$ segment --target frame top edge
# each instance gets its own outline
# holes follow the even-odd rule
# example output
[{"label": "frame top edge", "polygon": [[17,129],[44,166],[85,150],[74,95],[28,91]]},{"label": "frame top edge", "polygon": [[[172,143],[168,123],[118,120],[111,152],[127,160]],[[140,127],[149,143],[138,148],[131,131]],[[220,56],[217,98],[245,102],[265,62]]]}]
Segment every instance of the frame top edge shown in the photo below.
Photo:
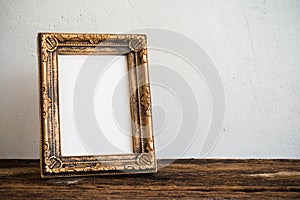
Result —
[{"label": "frame top edge", "polygon": [[113,35],[126,36],[130,35],[128,36],[139,36],[146,37],[146,34],[134,33],[127,34],[125,33],[119,33],[121,34],[115,33],[90,33],[80,32],[82,33],[78,32],[39,32],[37,33],[38,37],[40,35],[52,35],[59,34],[76,35]]}]

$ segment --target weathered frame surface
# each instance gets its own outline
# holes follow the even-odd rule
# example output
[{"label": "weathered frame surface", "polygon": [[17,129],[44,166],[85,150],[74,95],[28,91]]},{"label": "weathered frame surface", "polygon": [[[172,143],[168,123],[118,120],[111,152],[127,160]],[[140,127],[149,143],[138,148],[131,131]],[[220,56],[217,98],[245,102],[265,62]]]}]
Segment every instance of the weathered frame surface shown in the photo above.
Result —
[{"label": "weathered frame surface", "polygon": [[[157,171],[157,166],[155,156],[152,122],[151,101],[147,56],[146,35],[130,34],[104,34],[60,33],[38,33],[39,76],[40,100],[40,128],[41,148],[40,153],[41,177],[45,178],[69,176],[101,175],[112,174],[137,173],[152,173]],[[132,126],[133,154],[109,155],[77,156],[70,156],[66,157],[61,155],[59,102],[59,88],[58,65],[57,59],[59,54],[64,55],[85,55],[89,54],[104,55],[127,55],[130,98],[130,105]]]}]

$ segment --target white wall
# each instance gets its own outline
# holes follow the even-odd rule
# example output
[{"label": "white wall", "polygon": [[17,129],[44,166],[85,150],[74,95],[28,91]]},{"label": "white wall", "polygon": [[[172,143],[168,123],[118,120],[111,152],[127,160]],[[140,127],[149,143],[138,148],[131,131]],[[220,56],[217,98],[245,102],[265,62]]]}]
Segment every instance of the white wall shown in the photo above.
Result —
[{"label": "white wall", "polygon": [[[220,131],[220,136],[212,150],[207,154],[200,154],[202,131],[197,132],[198,141],[192,144],[184,157],[200,157],[267,158],[300,158],[300,23],[300,1],[296,0],[248,1],[182,1],[176,0],[160,1],[132,0],[106,1],[55,0],[47,1],[36,0],[26,1],[12,1],[0,0],[0,32],[0,64],[1,68],[0,79],[0,158],[38,158],[39,152],[39,134],[37,68],[36,38],[37,32],[103,32],[121,33],[137,29],[152,27],[159,29],[167,29],[187,36],[204,49],[213,62],[222,81],[225,93],[225,117],[223,127]],[[153,53],[149,60],[156,61],[159,56]],[[153,88],[153,97],[158,98],[156,92]]]}]

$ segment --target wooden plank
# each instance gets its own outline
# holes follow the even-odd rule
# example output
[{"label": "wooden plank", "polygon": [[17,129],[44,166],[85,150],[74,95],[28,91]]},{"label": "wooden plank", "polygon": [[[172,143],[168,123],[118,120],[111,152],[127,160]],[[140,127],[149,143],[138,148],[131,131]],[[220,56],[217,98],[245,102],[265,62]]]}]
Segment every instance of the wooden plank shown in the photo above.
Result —
[{"label": "wooden plank", "polygon": [[22,199],[26,198],[31,199],[64,199],[68,198],[83,199],[105,199],[109,198],[122,199],[134,199],[138,198],[153,199],[176,198],[187,198],[191,199],[204,198],[249,198],[254,199],[261,198],[265,199],[269,198],[286,199],[300,198],[300,160],[245,160],[223,159],[196,159],[174,161],[168,160],[159,160],[159,172],[155,174],[131,175],[96,177],[65,178],[49,179],[44,180],[40,179],[39,160],[0,160],[0,199]]}]

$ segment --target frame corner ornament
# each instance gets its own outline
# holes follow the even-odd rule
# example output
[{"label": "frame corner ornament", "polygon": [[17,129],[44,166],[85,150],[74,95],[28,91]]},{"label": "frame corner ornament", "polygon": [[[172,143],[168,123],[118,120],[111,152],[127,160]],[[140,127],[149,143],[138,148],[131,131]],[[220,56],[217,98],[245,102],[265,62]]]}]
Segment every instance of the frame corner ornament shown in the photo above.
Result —
[{"label": "frame corner ornament", "polygon": [[134,38],[130,40],[128,44],[128,46],[131,51],[138,52],[145,46],[145,41],[141,38]]}]

